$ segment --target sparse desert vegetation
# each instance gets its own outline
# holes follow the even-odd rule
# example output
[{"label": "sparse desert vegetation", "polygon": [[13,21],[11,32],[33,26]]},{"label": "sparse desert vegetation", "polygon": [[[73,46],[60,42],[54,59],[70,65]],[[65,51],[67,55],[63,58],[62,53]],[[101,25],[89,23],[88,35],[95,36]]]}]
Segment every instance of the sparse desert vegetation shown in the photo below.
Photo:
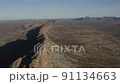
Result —
[{"label": "sparse desert vegetation", "polygon": [[49,30],[49,34],[48,35],[52,41],[59,45],[75,45],[75,44],[79,45],[83,45],[85,48],[87,52],[85,53],[68,53],[68,52],[63,54],[57,58],[54,56],[56,61],[55,63],[53,62],[56,66],[63,67],[120,67],[120,63],[119,65],[120,59],[119,60],[120,56],[120,35],[119,30],[120,32],[120,27],[114,24],[115,23],[117,22],[111,21],[113,22],[105,21],[84,21],[68,20],[64,21],[62,20],[58,23],[54,24],[55,26]]},{"label": "sparse desert vegetation", "polygon": [[[39,68],[46,67],[69,68],[67,67],[74,68],[92,68],[90,67],[99,68],[103,68],[103,67],[107,68],[120,67],[120,28],[119,24],[120,22],[118,18],[112,18],[112,20],[103,18],[99,19],[100,18],[96,19],[95,18],[91,19],[90,18],[82,19],[78,18],[80,19],[61,19],[48,21],[46,20],[15,21],[1,21],[0,24],[0,57],[1,55],[0,63],[0,67],[20,67]],[[53,45],[82,45],[86,48],[86,52],[51,52],[50,47]],[[42,42],[45,46],[48,49],[43,53],[41,55],[34,53],[33,49],[35,44],[39,43],[37,42]]]}]

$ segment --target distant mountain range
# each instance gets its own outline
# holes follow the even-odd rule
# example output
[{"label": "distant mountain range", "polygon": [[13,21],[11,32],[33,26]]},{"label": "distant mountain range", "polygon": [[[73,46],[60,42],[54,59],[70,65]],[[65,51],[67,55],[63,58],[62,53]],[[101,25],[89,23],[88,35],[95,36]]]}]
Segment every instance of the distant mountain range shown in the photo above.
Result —
[{"label": "distant mountain range", "polygon": [[83,17],[81,18],[75,18],[75,20],[86,21],[94,21],[92,20],[97,21],[120,21],[120,17]]}]

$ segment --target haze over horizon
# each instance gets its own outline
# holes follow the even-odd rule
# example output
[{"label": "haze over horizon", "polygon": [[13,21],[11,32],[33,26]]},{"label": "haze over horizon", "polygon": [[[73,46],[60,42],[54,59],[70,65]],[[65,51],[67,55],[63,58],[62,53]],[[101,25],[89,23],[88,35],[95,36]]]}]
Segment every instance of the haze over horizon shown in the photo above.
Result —
[{"label": "haze over horizon", "polygon": [[61,18],[76,18],[89,16],[92,17],[110,16],[120,17],[120,0],[0,0],[0,20],[6,20],[23,19],[44,19]]}]

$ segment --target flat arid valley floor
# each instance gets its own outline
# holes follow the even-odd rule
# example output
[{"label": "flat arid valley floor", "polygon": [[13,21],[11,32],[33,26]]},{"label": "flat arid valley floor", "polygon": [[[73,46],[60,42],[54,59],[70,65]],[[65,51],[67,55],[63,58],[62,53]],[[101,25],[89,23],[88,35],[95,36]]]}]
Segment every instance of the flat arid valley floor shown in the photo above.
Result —
[{"label": "flat arid valley floor", "polygon": [[[119,67],[120,69],[120,22],[118,21],[87,21],[73,20],[69,20],[41,21],[34,21],[30,20],[32,21],[10,21],[6,22],[2,21],[0,23],[0,67],[4,67],[19,68],[17,67],[24,68],[74,68],[114,68]],[[52,52],[49,47],[53,45],[57,45],[61,46],[66,45],[66,46],[71,45],[76,45],[80,46],[82,45],[86,51],[87,52]],[[38,54],[34,53],[34,47],[38,42],[42,42],[45,46],[47,50],[41,54]]]}]

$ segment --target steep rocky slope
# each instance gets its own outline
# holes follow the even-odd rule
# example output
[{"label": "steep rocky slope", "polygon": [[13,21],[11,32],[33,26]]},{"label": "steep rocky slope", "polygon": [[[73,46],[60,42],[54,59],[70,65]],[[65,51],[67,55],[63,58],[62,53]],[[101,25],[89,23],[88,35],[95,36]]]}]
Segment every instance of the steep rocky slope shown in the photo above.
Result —
[{"label": "steep rocky slope", "polygon": [[[50,61],[51,55],[52,54],[48,52],[50,52],[49,49],[49,45],[50,47],[52,43],[49,39],[47,35],[47,30],[52,27],[52,22],[49,22],[45,23],[43,25],[39,24],[26,24],[25,27],[30,29],[33,28],[39,28],[39,32],[36,37],[33,38],[35,39],[31,39],[29,40],[34,40],[29,44],[28,48],[27,46],[26,48],[20,58],[19,58],[13,62],[13,63],[9,66],[14,68],[21,67],[27,67],[32,68],[47,67],[52,67],[52,65]],[[34,53],[34,45],[38,43],[40,43],[46,45],[45,48],[46,46],[46,52],[42,54],[40,54]]]}]

